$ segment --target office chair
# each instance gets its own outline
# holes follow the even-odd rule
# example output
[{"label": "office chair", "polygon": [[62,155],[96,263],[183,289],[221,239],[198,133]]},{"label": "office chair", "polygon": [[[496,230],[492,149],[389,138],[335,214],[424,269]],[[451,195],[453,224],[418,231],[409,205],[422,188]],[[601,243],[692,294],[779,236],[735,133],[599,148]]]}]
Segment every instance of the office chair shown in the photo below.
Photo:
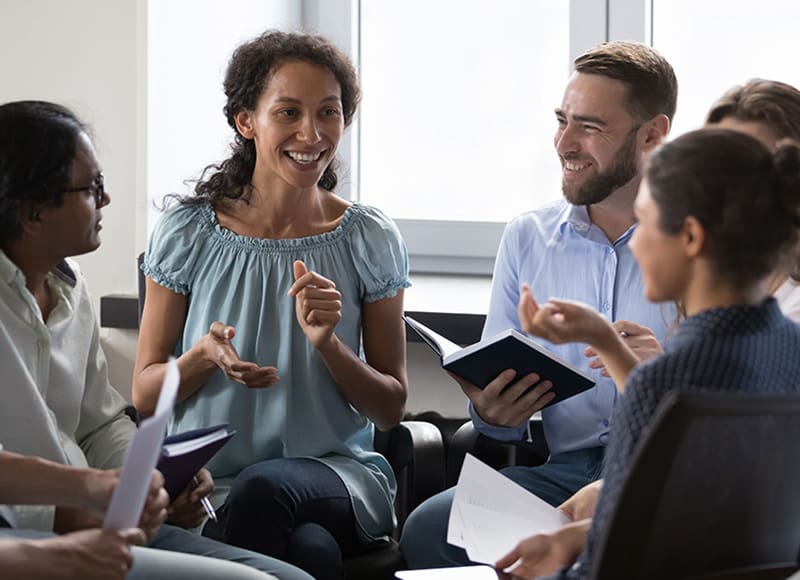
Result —
[{"label": "office chair", "polygon": [[530,421],[532,441],[499,441],[483,435],[476,430],[471,420],[466,420],[455,432],[447,445],[445,482],[447,487],[456,485],[466,453],[470,453],[488,465],[498,470],[508,466],[535,466],[546,462],[549,456],[549,451],[544,435],[541,419],[537,417]]},{"label": "office chair", "polygon": [[741,395],[725,393],[671,393],[661,404],[652,425],[634,455],[632,469],[597,548],[591,579],[654,580],[680,578],[716,580],[786,578],[800,566],[800,395]]}]

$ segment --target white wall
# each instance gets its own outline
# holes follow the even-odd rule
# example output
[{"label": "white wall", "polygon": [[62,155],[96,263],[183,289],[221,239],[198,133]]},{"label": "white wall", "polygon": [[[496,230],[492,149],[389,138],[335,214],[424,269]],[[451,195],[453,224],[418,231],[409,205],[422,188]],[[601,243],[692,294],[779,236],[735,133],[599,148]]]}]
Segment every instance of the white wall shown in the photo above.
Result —
[{"label": "white wall", "polygon": [[[4,0],[0,5],[0,53],[2,57],[2,81],[0,85],[0,102],[27,99],[51,100],[68,105],[93,127],[99,158],[104,170],[111,203],[104,211],[103,245],[97,252],[77,258],[96,297],[112,293],[134,293],[136,288],[135,257],[144,245],[145,170],[143,153],[145,141],[144,77],[145,37],[145,0],[28,0],[20,1]],[[122,392],[129,392],[130,374],[135,332],[103,330],[103,340],[112,363],[113,380]]]},{"label": "white wall", "polygon": [[93,127],[99,158],[104,170],[111,203],[104,212],[103,231],[104,244],[98,252],[77,258],[97,296],[115,292],[134,292],[136,279],[133,264],[137,248],[143,244],[143,222],[137,195],[142,192],[143,164],[139,163],[139,145],[144,140],[140,59],[143,55],[143,4],[134,0],[82,0],[78,2],[65,2],[58,0],[26,0],[22,2],[7,1],[0,4],[0,49],[3,78],[0,84],[0,100],[39,99],[56,101],[70,106]]}]

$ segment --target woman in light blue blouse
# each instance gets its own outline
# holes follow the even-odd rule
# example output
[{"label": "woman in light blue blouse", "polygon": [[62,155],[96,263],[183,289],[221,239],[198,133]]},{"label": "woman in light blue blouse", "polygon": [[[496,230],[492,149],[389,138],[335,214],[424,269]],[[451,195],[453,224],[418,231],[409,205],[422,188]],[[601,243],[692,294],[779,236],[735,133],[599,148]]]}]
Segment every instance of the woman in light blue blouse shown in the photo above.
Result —
[{"label": "woman in light blue blouse", "polygon": [[230,158],[206,169],[195,193],[163,216],[150,239],[143,268],[148,278],[133,384],[134,404],[144,414],[153,411],[168,355],[177,354],[182,379],[171,433],[228,421],[238,434],[207,465],[218,483],[213,499],[220,521],[205,530],[231,543],[293,562],[319,578],[340,578],[342,557],[392,532],[395,480],[387,461],[373,450],[374,425],[386,429],[401,421],[406,400],[405,333],[402,323],[403,289],[409,286],[406,248],[394,224],[381,211],[337,197],[336,149],[357,108],[360,92],[353,67],[344,55],[324,39],[310,35],[269,32],[239,47],[232,56],[224,82],[227,120],[236,133]]}]

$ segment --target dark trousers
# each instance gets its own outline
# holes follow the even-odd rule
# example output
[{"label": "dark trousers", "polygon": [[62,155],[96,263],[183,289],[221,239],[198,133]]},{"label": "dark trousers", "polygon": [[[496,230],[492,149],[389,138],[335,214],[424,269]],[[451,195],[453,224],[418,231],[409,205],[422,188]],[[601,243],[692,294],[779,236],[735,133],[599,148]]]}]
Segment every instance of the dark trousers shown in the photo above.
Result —
[{"label": "dark trousers", "polygon": [[246,468],[234,479],[227,501],[218,512],[219,524],[208,523],[203,534],[221,539],[230,544],[256,551],[293,564],[303,569],[319,580],[343,578],[343,557],[359,551],[359,543],[350,497],[342,481],[332,469],[318,461],[301,458],[288,458],[263,461]]}]

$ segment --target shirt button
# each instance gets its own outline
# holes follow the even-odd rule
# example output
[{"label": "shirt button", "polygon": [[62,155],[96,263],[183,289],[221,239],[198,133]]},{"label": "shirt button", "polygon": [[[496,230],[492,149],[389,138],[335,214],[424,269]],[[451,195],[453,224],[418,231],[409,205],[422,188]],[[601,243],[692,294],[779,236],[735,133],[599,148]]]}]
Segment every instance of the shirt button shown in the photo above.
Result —
[{"label": "shirt button", "polygon": [[606,301],[602,305],[602,310],[604,311],[608,311],[610,308],[610,303]]}]

